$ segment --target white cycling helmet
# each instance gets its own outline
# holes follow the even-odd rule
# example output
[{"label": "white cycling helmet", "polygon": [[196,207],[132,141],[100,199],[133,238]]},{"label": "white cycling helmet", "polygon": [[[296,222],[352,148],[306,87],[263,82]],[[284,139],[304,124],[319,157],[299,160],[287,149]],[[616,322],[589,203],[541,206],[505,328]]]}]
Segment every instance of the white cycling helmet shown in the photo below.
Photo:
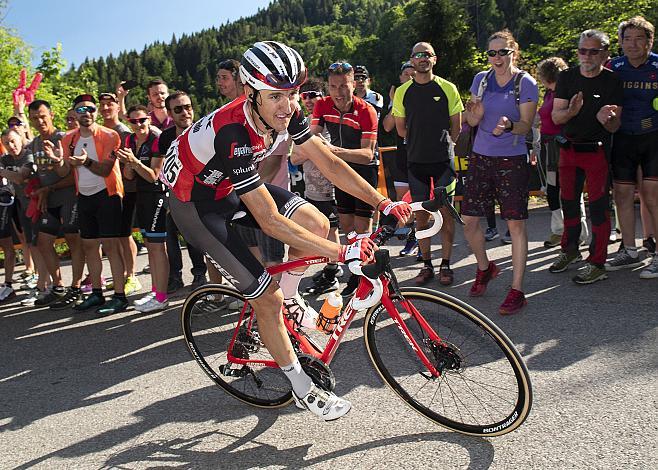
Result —
[{"label": "white cycling helmet", "polygon": [[240,75],[242,82],[251,86],[256,90],[269,90],[274,91],[298,88],[307,80],[307,70],[301,57],[297,51],[281,43],[273,41],[256,42],[243,55],[240,68]]}]

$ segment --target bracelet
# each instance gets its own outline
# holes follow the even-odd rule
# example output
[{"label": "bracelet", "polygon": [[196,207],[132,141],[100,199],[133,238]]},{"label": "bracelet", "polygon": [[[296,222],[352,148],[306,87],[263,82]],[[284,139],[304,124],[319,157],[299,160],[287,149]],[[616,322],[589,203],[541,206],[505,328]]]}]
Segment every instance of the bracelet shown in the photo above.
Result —
[{"label": "bracelet", "polygon": [[514,127],[514,122],[508,119],[509,124],[509,128],[506,126],[504,131],[507,132],[512,132]]},{"label": "bracelet", "polygon": [[379,207],[381,204],[382,203],[388,199],[389,198],[385,198],[381,200],[380,200],[375,207],[376,211],[379,211]]},{"label": "bracelet", "polygon": [[83,163],[82,165],[87,168],[90,168],[92,165],[93,162],[88,156]]}]

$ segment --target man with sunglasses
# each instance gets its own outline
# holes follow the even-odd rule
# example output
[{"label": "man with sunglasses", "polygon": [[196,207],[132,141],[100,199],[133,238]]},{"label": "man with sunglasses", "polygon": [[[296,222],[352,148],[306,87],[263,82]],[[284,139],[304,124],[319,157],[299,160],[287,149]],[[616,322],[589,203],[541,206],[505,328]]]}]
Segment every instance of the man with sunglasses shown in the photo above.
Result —
[{"label": "man with sunglasses", "polygon": [[358,97],[363,99],[374,107],[377,113],[378,119],[383,108],[383,96],[369,88],[371,83],[369,72],[365,66],[361,65],[356,65],[354,68],[355,89],[354,94]]},{"label": "man with sunglasses", "polygon": [[[620,42],[624,55],[612,60],[611,68],[623,82],[624,96],[624,113],[622,117],[620,131],[614,135],[612,154],[612,168],[614,183],[614,195],[618,217],[623,239],[623,248],[605,265],[607,270],[638,267],[642,264],[635,242],[635,219],[634,196],[637,183],[641,198],[641,203],[649,213],[648,221],[642,220],[649,226],[647,235],[658,234],[658,54],[651,52],[655,31],[655,26],[642,17],[638,16],[623,22],[619,29]],[[652,261],[640,274],[640,278],[647,279],[658,278],[658,257],[654,257]]]},{"label": "man with sunglasses", "polygon": [[[183,91],[176,91],[167,97],[165,105],[174,122],[174,126],[163,131],[158,140],[158,148],[160,155],[166,155],[172,142],[188,128],[194,121],[194,110],[189,96]],[[167,242],[166,246],[169,263],[169,277],[167,289],[169,294],[173,293],[184,286],[182,275],[183,261],[178,237],[179,231],[169,211],[166,219]],[[187,251],[192,265],[191,274],[193,275],[192,288],[199,287],[207,282],[206,273],[207,269],[203,254],[187,241]]]},{"label": "man with sunglasses", "polygon": [[[421,42],[413,46],[410,60],[415,72],[414,78],[403,84],[396,90],[393,103],[393,113],[398,134],[407,141],[407,164],[408,178],[412,201],[424,201],[430,198],[430,185],[447,187],[449,195],[454,191],[455,181],[453,142],[457,140],[461,127],[461,114],[464,108],[456,86],[450,82],[433,74],[432,70],[437,60],[433,47],[429,43]],[[454,276],[449,264],[455,229],[454,220],[443,207],[444,224],[441,230],[442,246],[442,258],[439,274],[439,280],[442,285],[452,285]],[[431,259],[431,241],[427,239],[418,242],[424,265],[415,279],[416,285],[424,285],[434,278],[434,269]],[[415,212],[417,229],[422,230],[427,228],[429,223],[429,215],[423,211]]]},{"label": "man with sunglasses", "polygon": [[273,153],[280,143],[291,138],[336,186],[352,192],[359,198],[402,221],[408,218],[411,209],[404,203],[394,203],[383,197],[339,158],[332,154],[319,138],[312,135],[298,104],[298,88],[306,81],[307,71],[301,56],[294,49],[274,41],[256,42],[244,53],[240,68],[245,94],[198,121],[179,136],[167,153],[162,175],[171,189],[170,206],[174,219],[186,238],[206,253],[224,276],[249,300],[257,315],[259,334],[266,347],[292,385],[293,396],[298,407],[309,410],[326,421],[338,419],[350,410],[352,404],[329,391],[318,387],[302,369],[292,347],[282,320],[281,309],[301,323],[306,319],[307,308],[297,291],[304,269],[283,273],[279,283],[275,282],[235,232],[234,224],[260,227],[266,234],[289,245],[289,260],[309,255],[321,255],[340,262],[373,260],[375,247],[369,238],[360,239],[350,245],[342,246],[327,240],[328,221],[320,212],[301,198],[279,187],[262,183],[255,165]]},{"label": "man with sunglasses", "polygon": [[[123,187],[119,164],[116,153],[121,144],[119,135],[114,131],[96,123],[97,113],[96,100],[91,94],[82,94],[73,99],[73,107],[78,115],[79,129],[68,132],[58,144],[47,143],[44,148],[48,157],[54,162],[60,175],[73,173],[78,194],[78,205],[81,237],[92,284],[92,293],[80,304],[72,308],[77,311],[83,311],[95,308],[98,315],[108,315],[120,312],[126,309],[128,305],[124,290],[124,266],[120,251],[120,245]],[[101,243],[110,263],[114,286],[114,296],[107,304],[103,296],[101,283],[102,265],[100,250]]]},{"label": "man with sunglasses", "polygon": [[[355,70],[348,62],[337,62],[328,67],[328,82],[329,96],[319,99],[315,105],[310,129],[313,134],[320,134],[326,126],[331,138],[326,144],[328,149],[335,155],[346,162],[350,167],[374,188],[378,185],[378,161],[376,151],[378,119],[375,108],[364,100],[354,95],[355,85]],[[375,208],[367,202],[338,187],[335,192],[340,227],[345,235],[353,231],[358,234],[369,233]],[[352,295],[358,286],[358,276],[352,275],[340,295],[348,297]]]},{"label": "man with sunglasses", "polygon": [[560,150],[559,174],[564,222],[560,256],[549,268],[549,272],[558,273],[567,270],[570,265],[582,259],[578,248],[581,229],[579,200],[586,179],[592,225],[592,235],[587,266],[571,280],[578,284],[589,284],[608,278],[604,267],[610,231],[608,155],[613,134],[620,128],[623,97],[622,83],[616,75],[604,66],[609,56],[609,36],[598,30],[587,30],[581,33],[577,50],[579,65],[560,72],[557,82],[552,117],[555,124],[563,126],[563,135],[557,139]]},{"label": "man with sunglasses", "polygon": [[[40,186],[35,192],[42,213],[35,227],[34,240],[52,281],[52,287],[42,292],[34,302],[37,307],[53,305],[57,308],[65,308],[81,300],[80,286],[85,260],[79,233],[78,218],[78,208],[73,175],[60,175],[56,166],[46,153],[48,145],[59,145],[64,133],[55,128],[53,121],[54,115],[48,102],[43,100],[34,100],[28,107],[29,120],[39,133],[27,147],[33,155]],[[59,259],[54,247],[55,241],[62,231],[71,252],[73,277],[72,288],[67,291],[63,286],[62,281]],[[42,290],[47,280],[40,278],[37,288]]]}]

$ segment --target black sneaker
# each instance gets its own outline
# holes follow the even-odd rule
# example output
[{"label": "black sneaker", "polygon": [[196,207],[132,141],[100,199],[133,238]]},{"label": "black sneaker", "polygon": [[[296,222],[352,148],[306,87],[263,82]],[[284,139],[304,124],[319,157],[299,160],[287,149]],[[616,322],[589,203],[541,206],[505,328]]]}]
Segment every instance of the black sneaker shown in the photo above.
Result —
[{"label": "black sneaker", "polygon": [[643,246],[647,251],[650,256],[651,256],[655,255],[656,247],[656,242],[654,238],[650,236],[643,241]]},{"label": "black sneaker", "polygon": [[193,290],[204,285],[208,282],[206,277],[205,274],[200,274],[198,275],[194,275],[191,285],[192,290]]},{"label": "black sneaker", "polygon": [[66,294],[66,290],[62,288],[62,290],[58,291],[53,288],[49,290],[46,294],[39,298],[35,302],[35,307],[41,307],[48,306],[58,301],[63,298]]},{"label": "black sneaker", "polygon": [[167,292],[168,294],[172,294],[176,292],[178,290],[184,287],[184,284],[182,280],[177,278],[172,278],[168,280]]},{"label": "black sneaker", "polygon": [[78,288],[68,288],[66,294],[56,302],[50,305],[51,310],[63,310],[72,307],[76,305],[82,301],[82,291]]},{"label": "black sneaker", "polygon": [[336,280],[335,274],[329,274],[322,270],[323,275],[319,276],[319,278],[313,280],[313,284],[306,289],[305,292],[307,294],[313,294],[317,295],[337,290],[339,287],[339,282],[337,278]]},{"label": "black sneaker", "polygon": [[360,277],[354,274],[351,274],[346,286],[341,292],[341,296],[345,297],[349,297],[353,295],[357,289],[358,285],[359,285]]},{"label": "black sneaker", "polygon": [[[325,273],[332,273],[332,270],[331,270],[326,267],[321,270],[315,273],[312,277],[313,282],[317,282]],[[337,279],[342,277],[344,273],[343,267],[339,266],[338,265],[337,269],[333,275]]]},{"label": "black sneaker", "polygon": [[113,296],[111,300],[104,305],[98,308],[96,311],[97,314],[102,316],[115,314],[126,310],[129,304],[127,300],[122,299],[115,296]]},{"label": "black sneaker", "polygon": [[81,303],[73,306],[73,310],[81,312],[81,311],[85,311],[95,307],[99,307],[105,303],[105,299],[102,294],[92,293]]}]

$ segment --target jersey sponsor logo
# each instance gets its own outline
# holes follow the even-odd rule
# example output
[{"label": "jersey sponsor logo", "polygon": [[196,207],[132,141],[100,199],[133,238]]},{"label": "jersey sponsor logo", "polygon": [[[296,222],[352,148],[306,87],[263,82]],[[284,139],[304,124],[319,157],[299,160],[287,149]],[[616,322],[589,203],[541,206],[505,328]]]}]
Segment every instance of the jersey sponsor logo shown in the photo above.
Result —
[{"label": "jersey sponsor logo", "polygon": [[253,150],[251,146],[247,145],[237,146],[237,142],[232,142],[230,148],[228,158],[230,159],[236,157],[240,157],[249,156],[253,155]]},{"label": "jersey sponsor logo", "polygon": [[251,164],[253,165],[251,165],[247,167],[235,168],[232,170],[235,175],[246,174],[255,171],[255,165]]},{"label": "jersey sponsor logo", "polygon": [[206,174],[197,178],[200,183],[204,185],[213,187],[217,185],[220,180],[223,176],[223,174],[221,171],[214,169],[209,169]]},{"label": "jersey sponsor logo", "polygon": [[441,97],[442,96],[434,96],[433,98],[436,102],[440,101]]}]

